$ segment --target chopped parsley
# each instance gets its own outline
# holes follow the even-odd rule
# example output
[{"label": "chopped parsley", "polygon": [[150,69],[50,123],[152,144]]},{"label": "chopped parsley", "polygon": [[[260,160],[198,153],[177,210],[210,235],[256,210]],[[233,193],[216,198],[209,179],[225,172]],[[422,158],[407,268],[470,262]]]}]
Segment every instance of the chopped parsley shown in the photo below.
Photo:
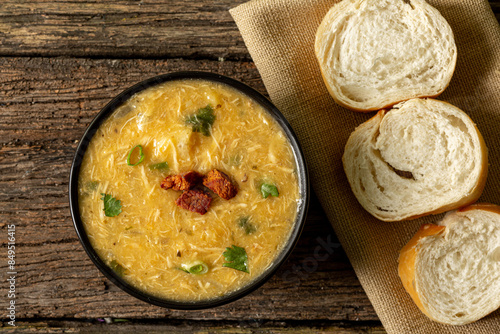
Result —
[{"label": "chopped parsley", "polygon": [[122,208],[120,200],[118,200],[110,195],[108,194],[101,193],[103,202],[104,202],[104,208],[105,216],[110,217],[114,217],[121,213],[122,212],[121,208]]},{"label": "chopped parsley", "polygon": [[226,267],[249,273],[248,264],[248,259],[247,254],[244,248],[233,245],[231,247],[226,247],[226,251],[222,254],[227,262],[223,263],[223,267]]},{"label": "chopped parsley", "polygon": [[244,230],[247,235],[254,233],[256,231],[256,227],[250,222],[250,217],[246,216],[247,217],[243,217],[239,218],[238,223],[239,227],[240,227]]},{"label": "chopped parsley", "polygon": [[274,197],[278,197],[279,195],[279,193],[277,187],[274,185],[266,183],[263,183],[260,187],[261,195],[262,193],[263,198],[267,198],[270,195]]},{"label": "chopped parsley", "polygon": [[[127,165],[130,166],[136,166],[141,163],[144,159],[143,147],[141,145],[137,145],[131,149],[128,154],[127,159]],[[131,160],[132,153],[134,152],[136,148],[139,148],[139,158],[137,162],[136,163],[132,163]]]},{"label": "chopped parsley", "polygon": [[198,109],[197,113],[188,117],[185,122],[187,124],[192,126],[192,132],[200,132],[206,136],[210,136],[210,131],[213,124],[216,118],[213,109],[209,104],[206,107]]},{"label": "chopped parsley", "polygon": [[167,171],[169,170],[169,166],[167,162],[161,162],[163,163],[158,163],[149,165],[149,169],[152,170],[156,170]]}]

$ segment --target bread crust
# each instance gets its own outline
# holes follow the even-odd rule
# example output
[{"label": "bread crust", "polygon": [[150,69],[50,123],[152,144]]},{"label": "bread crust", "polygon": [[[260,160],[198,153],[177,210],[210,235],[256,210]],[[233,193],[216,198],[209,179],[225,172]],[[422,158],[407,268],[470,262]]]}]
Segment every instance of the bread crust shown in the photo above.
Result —
[{"label": "bread crust", "polygon": [[[476,125],[468,115],[467,116],[473,125],[476,132],[478,136],[480,143],[482,154],[485,157],[482,162],[480,175],[477,184],[469,194],[458,201],[444,206],[433,211],[419,215],[417,215],[404,219],[407,220],[411,220],[423,217],[429,215],[436,215],[445,212],[461,208],[467,209],[465,207],[469,206],[477,201],[480,197],[485,187],[488,173],[488,151],[484,139]],[[440,101],[447,104],[453,106],[453,105],[446,101]],[[499,207],[495,205],[489,204],[494,206],[498,208]]]},{"label": "bread crust", "polygon": [[[423,224],[416,233],[401,250],[398,261],[398,274],[405,289],[419,309],[428,317],[432,320],[441,323],[449,325],[455,323],[447,323],[435,318],[424,305],[421,299],[416,278],[416,263],[422,246],[422,242],[427,238],[446,238],[447,232],[447,225]],[[461,208],[455,212],[459,214],[474,210],[486,211],[500,215],[500,206],[488,203],[478,203]],[[480,319],[465,322],[460,324],[469,323]],[[488,314],[495,311],[491,310]],[[482,315],[482,317],[486,316],[487,314]]]},{"label": "bread crust", "polygon": [[430,318],[432,319],[432,317],[424,307],[416,290],[415,279],[415,263],[418,252],[417,247],[420,240],[427,237],[442,234],[445,229],[445,226],[440,226],[433,224],[424,224],[403,248],[400,252],[399,258],[398,273],[404,287],[420,310]]},{"label": "bread crust", "polygon": [[[441,91],[434,95],[428,95],[416,96],[405,99],[400,100],[386,104],[385,106],[379,107],[365,108],[367,109],[358,108],[346,104],[337,98],[336,94],[328,83],[323,67],[320,66],[320,72],[322,76],[323,80],[328,91],[331,96],[337,104],[345,108],[356,112],[365,113],[369,113],[375,111],[392,108],[395,105],[413,98],[431,98],[433,99],[441,95],[448,86],[450,82],[449,81]],[[453,67],[453,73],[455,69],[456,61]],[[417,218],[419,217],[414,217]]]},{"label": "bread crust", "polygon": [[[324,49],[332,46],[329,45],[330,41],[326,40],[327,35],[340,33],[337,31],[331,31],[331,25],[334,21],[349,15],[354,7],[359,13],[361,7],[366,3],[371,2],[368,0],[345,0],[335,4],[325,16],[317,31],[315,45],[315,54],[319,64],[321,74],[326,87],[329,93],[338,105],[357,112],[361,112],[365,113],[392,107],[396,104],[414,98],[434,98],[442,94],[449,85],[456,66],[457,59],[453,33],[447,22],[441,15],[438,10],[431,6],[426,1],[414,0],[411,5],[412,7],[417,6],[422,10],[436,17],[439,22],[444,24],[452,42],[451,45],[451,60],[445,72],[450,74],[445,76],[440,83],[438,90],[426,87],[427,93],[414,93],[410,95],[408,93],[399,94],[405,97],[396,98],[384,104],[377,103],[360,107],[353,104],[348,103],[350,99],[346,98],[345,94],[341,92],[342,85],[337,82],[335,71],[330,63],[326,54],[331,55]],[[394,2],[403,2],[400,0],[394,0]],[[407,88],[401,90],[407,92]]]},{"label": "bread crust", "polygon": [[494,204],[488,203],[476,203],[459,209],[458,212],[466,212],[472,210],[480,210],[487,211],[498,214],[500,215],[500,206]]},{"label": "bread crust", "polygon": [[[354,190],[357,188],[354,183],[359,181],[353,176],[349,176],[349,170],[356,164],[348,158],[352,155],[351,151],[354,150],[361,140],[357,134],[357,139],[353,139],[354,133],[366,133],[362,136],[370,136],[369,132],[377,131],[385,116],[392,111],[381,109],[371,118],[356,128],[346,144],[345,152],[342,158],[345,172],[349,183],[359,201],[365,209],[378,219],[389,222],[405,220],[411,220],[428,215],[441,213],[469,205],[477,201],[481,195],[486,183],[488,171],[488,151],[483,138],[476,125],[468,115],[460,111],[467,124],[471,125],[471,134],[474,133],[478,138],[481,160],[481,164],[476,182],[473,186],[471,185],[470,191],[462,196],[457,200],[453,202],[444,204],[436,209],[405,217],[398,217],[399,213],[395,214],[391,218],[386,214],[382,215],[378,210],[372,209],[364,205],[362,201],[364,194],[359,194]],[[431,102],[449,106],[451,108],[460,110],[447,102],[430,99],[426,99]],[[401,103],[400,108],[406,103],[415,103],[410,101]],[[419,99],[413,99],[418,101]]]}]

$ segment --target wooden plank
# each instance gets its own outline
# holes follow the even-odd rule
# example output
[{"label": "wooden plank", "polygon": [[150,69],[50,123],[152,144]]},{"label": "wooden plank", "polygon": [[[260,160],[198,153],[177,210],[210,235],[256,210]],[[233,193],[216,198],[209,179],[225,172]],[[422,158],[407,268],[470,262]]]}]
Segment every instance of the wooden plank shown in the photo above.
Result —
[{"label": "wooden plank", "polygon": [[490,0],[489,2],[495,15],[496,19],[500,22],[500,0]]},{"label": "wooden plank", "polygon": [[[360,320],[377,320],[372,308],[340,247],[336,251],[327,261],[319,262],[316,270],[308,273],[309,259],[313,257],[313,250],[319,236],[329,232],[333,241],[334,237],[327,222],[310,215],[308,226],[297,248],[290,258],[271,280],[260,289],[241,300],[213,310],[187,311],[168,310],[146,304],[124,293],[102,276],[87,257],[75,236],[69,221],[66,227],[60,227],[61,233],[65,230],[68,239],[63,242],[32,242],[25,244],[22,240],[30,238],[25,227],[16,223],[17,234],[22,236],[16,250],[18,269],[16,292],[17,318],[34,318],[42,316],[49,318],[90,318],[107,317],[141,319],[150,318],[229,320],[254,319],[288,320],[299,319]],[[7,266],[2,262],[0,272],[8,272]],[[0,288],[7,290],[7,284],[3,281]],[[320,208],[313,208],[311,213],[320,212]],[[34,222],[41,231],[46,229]]]},{"label": "wooden plank", "polygon": [[[149,305],[126,294],[104,278],[88,259],[77,239],[69,214],[67,197],[68,173],[77,142],[94,115],[115,95],[125,88],[145,78],[175,70],[202,70],[216,72],[234,77],[264,93],[264,87],[253,63],[225,61],[151,60],[103,60],[72,58],[0,58],[1,107],[0,128],[0,245],[6,247],[7,224],[16,224],[17,245],[16,252],[18,278],[16,306],[18,319],[55,318],[93,319],[103,317],[138,319],[176,319],[249,321],[302,319],[342,321],[378,321],[376,314],[362,289],[321,208],[313,198],[305,230],[298,246],[278,273],[260,289],[239,301],[212,310],[190,311],[169,310]],[[314,249],[320,242],[318,238],[333,241],[332,253],[326,261],[319,261],[311,267]],[[0,272],[8,272],[6,261],[0,261]],[[2,292],[8,286],[4,279],[0,284]],[[3,307],[0,316],[6,319],[6,311]]]},{"label": "wooden plank", "polygon": [[287,333],[305,334],[313,332],[319,333],[350,334],[354,333],[385,334],[386,332],[381,325],[373,322],[363,323],[335,323],[322,321],[318,322],[306,321],[285,322],[259,321],[242,321],[238,322],[220,321],[202,321],[198,322],[186,321],[155,322],[154,324],[128,321],[121,322],[126,319],[105,319],[110,323],[99,323],[95,320],[91,322],[59,321],[20,322],[15,330],[6,328],[0,329],[4,333],[31,333],[35,332],[66,333],[148,333],[204,334],[208,333],[221,334],[241,334],[264,333],[268,334]]},{"label": "wooden plank", "polygon": [[[29,2],[14,0],[3,0],[0,6],[0,56],[59,56],[129,58],[173,58],[178,57],[215,59],[219,57],[250,60],[250,57],[239,32],[227,10],[248,0],[166,0],[104,1],[44,0]],[[490,0],[491,4],[496,16],[500,21],[500,0]]]},{"label": "wooden plank", "polygon": [[201,1],[197,0],[121,1],[100,1],[46,0],[31,2],[12,0],[3,0],[0,6],[0,56],[26,55],[128,58],[168,58],[177,57],[217,59],[219,57],[245,59],[249,59],[248,52],[228,10],[247,0],[233,0]]},{"label": "wooden plank", "polygon": [[86,127],[98,111],[113,97],[126,88],[149,77],[174,71],[193,70],[219,72],[238,78],[264,94],[265,89],[252,62],[201,61],[184,61],[176,59],[164,60],[101,60],[57,58],[50,59],[30,58],[0,58],[1,87],[0,94],[0,106],[2,114],[0,121],[0,143],[23,141],[30,143],[43,143],[56,140],[73,141],[79,139]]}]

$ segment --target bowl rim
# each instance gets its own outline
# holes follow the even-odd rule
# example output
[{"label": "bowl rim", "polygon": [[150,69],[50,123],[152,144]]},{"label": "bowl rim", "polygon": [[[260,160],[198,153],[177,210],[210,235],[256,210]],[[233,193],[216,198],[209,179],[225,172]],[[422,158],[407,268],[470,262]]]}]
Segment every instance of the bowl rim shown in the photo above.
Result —
[{"label": "bowl rim", "polygon": [[[289,256],[295,247],[304,227],[308,209],[310,197],[309,173],[299,141],[292,128],[280,111],[265,97],[256,90],[241,82],[226,76],[210,72],[194,71],[179,71],[159,75],[142,81],[124,90],[104,106],[88,126],[79,142],[71,165],[69,181],[69,202],[72,221],[79,239],[86,253],[94,264],[104,276],[125,292],[141,300],[154,305],[172,309],[195,310],[210,308],[220,306],[232,302],[249,294],[257,289],[270,279]],[[299,189],[301,197],[294,226],[285,245],[272,263],[264,272],[242,287],[227,294],[216,298],[196,301],[176,301],[151,295],[135,287],[123,279],[104,263],[92,246],[86,233],[79,213],[78,192],[78,178],[83,157],[93,136],[102,123],[121,105],[135,94],[146,89],[162,83],[185,79],[206,80],[227,85],[242,93],[258,103],[280,126],[286,135],[293,151],[299,178]]]}]

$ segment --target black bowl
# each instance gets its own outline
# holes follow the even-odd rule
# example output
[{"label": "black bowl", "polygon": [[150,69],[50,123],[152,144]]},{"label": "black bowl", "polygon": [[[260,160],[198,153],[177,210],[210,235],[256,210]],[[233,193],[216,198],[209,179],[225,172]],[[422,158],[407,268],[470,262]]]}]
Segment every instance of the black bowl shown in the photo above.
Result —
[{"label": "black bowl", "polygon": [[[70,172],[69,189],[69,198],[71,214],[76,231],[85,251],[97,267],[104,275],[121,289],[137,298],[152,304],[168,308],[193,310],[214,307],[234,301],[250,293],[265,283],[288,257],[299,239],[306,217],[310,194],[308,171],[298,140],[291,127],[284,117],[274,105],[260,93],[239,81],[217,74],[206,72],[175,72],[154,77],[141,82],[123,91],[103,108],[94,119],[85,132],[77,148]],[[104,263],[93,248],[86,233],[79,213],[78,192],[78,179],[82,160],[90,141],[101,124],[123,103],[136,93],[148,88],[165,82],[184,79],[201,79],[228,85],[248,96],[263,107],[280,125],[287,137],[292,147],[298,169],[300,195],[301,199],[294,227],[286,244],[277,258],[265,272],[245,286],[224,296],[212,299],[192,302],[183,302],[156,297],[138,289],[125,281]]]}]

